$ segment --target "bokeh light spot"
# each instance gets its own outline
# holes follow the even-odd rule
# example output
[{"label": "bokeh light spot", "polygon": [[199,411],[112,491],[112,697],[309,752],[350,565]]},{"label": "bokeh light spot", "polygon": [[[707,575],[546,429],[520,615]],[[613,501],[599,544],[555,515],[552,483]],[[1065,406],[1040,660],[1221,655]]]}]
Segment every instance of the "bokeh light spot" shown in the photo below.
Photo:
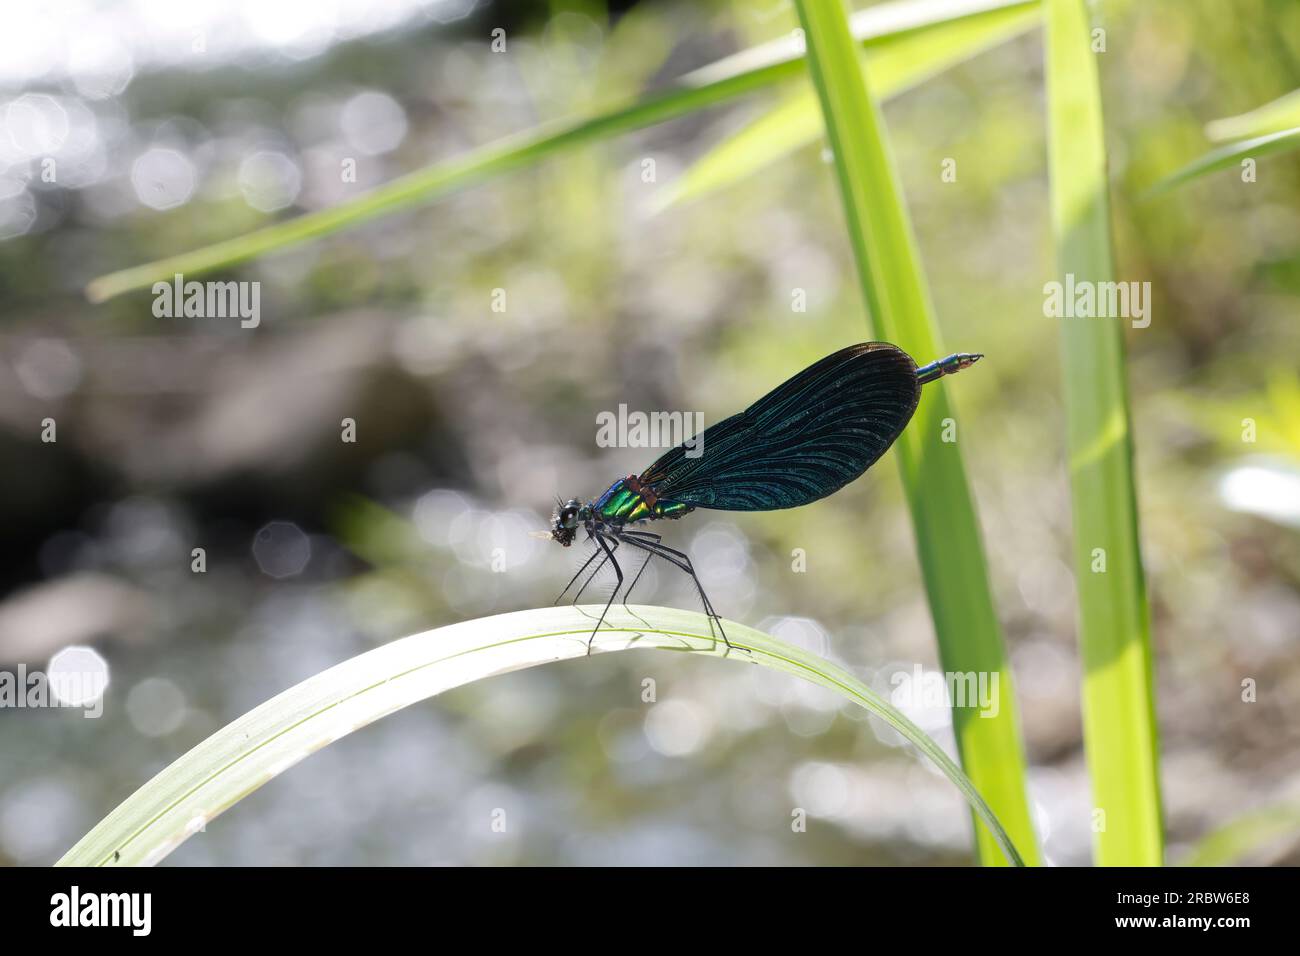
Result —
[{"label": "bokeh light spot", "polygon": [[312,548],[309,537],[294,523],[282,521],[272,521],[261,528],[255,535],[252,548],[255,559],[263,572],[269,576],[277,579],[295,576],[302,572],[310,560]]}]

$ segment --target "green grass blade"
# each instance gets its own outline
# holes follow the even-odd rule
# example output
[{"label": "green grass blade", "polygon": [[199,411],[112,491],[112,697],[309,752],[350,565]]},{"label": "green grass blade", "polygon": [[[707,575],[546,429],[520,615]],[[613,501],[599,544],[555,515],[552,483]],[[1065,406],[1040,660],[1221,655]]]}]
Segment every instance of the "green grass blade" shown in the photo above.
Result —
[{"label": "green grass blade", "polygon": [[[64,866],[157,864],[214,817],[308,755],[347,734],[404,707],[459,686],[510,671],[585,656],[588,636],[601,608],[593,606],[528,610],[459,623],[398,640],[337,665],[278,695],[209,737],[146,783],[101,821],[58,862]],[[726,621],[727,634],[735,648],[724,656],[731,662],[762,665],[829,688],[884,720],[932,760],[958,786],[977,816],[999,835],[1010,862],[1021,863],[1011,842],[972,784],[944,751],[909,720],[842,667],[742,625]],[[706,616],[677,609],[637,606],[630,609],[614,608],[594,643],[593,653],[644,648],[655,648],[722,657],[726,649],[712,638]]]},{"label": "green grass blade", "polygon": [[[993,604],[979,529],[958,443],[941,441],[944,419],[954,417],[943,382],[927,385],[916,416],[895,445],[915,529],[920,559],[945,671],[997,673],[1001,690],[999,714],[993,718],[977,717],[971,708],[954,708],[954,727],[965,771],[1004,823],[1026,860],[1037,863],[1038,853],[1026,795],[1024,763],[1013,684]],[[924,362],[946,354],[941,347],[896,169],[879,110],[865,83],[860,52],[852,41],[841,0],[795,0],[807,37],[809,62],[831,144],[862,289],[871,313],[873,335],[896,343]],[[994,834],[976,825],[979,859],[989,864],[1002,862]],[[963,349],[978,351],[978,341],[963,343]]]},{"label": "green grass blade", "polygon": [[1189,181],[1226,168],[1239,166],[1242,160],[1249,158],[1257,158],[1276,153],[1287,152],[1300,148],[1300,127],[1286,129],[1215,148],[1160,180],[1146,191],[1146,197],[1156,196]]},{"label": "green grass blade", "polygon": [[810,90],[794,96],[725,138],[694,162],[675,180],[667,185],[647,205],[649,210],[656,213],[690,202],[744,180],[798,150],[816,142],[822,134],[823,127],[815,96]]},{"label": "green grass blade", "polygon": [[[881,101],[911,89],[950,68],[1023,33],[1041,22],[1040,3],[1035,0],[1004,7],[996,7],[964,18],[939,22],[928,28],[885,38],[867,47],[866,66],[868,86]],[[679,203],[691,201],[742,180],[821,138],[824,129],[814,90],[806,90],[718,143],[695,162],[659,195],[653,205],[658,211]]]},{"label": "green grass blade", "polygon": [[[171,278],[177,273],[194,276],[247,261],[433,200],[533,164],[560,152],[711,107],[793,76],[802,75],[802,55],[792,37],[746,50],[687,74],[663,91],[629,103],[618,104],[591,116],[548,124],[487,145],[450,160],[427,166],[336,206],[279,222],[242,236],[98,277],[88,284],[85,295],[94,303]],[[1009,0],[905,0],[869,8],[854,19],[855,36],[864,43],[1009,5]]]},{"label": "green grass blade", "polygon": [[[1138,534],[1122,319],[1061,319],[1061,340],[1074,528],[1075,571],[1080,611],[1080,643],[1085,672],[1083,692],[1085,744],[1094,795],[1094,822],[1096,861],[1102,865],[1159,865],[1162,861],[1162,826],[1148,612]],[[1045,27],[1051,200],[1060,279],[1072,273],[1077,281],[1105,282],[1113,279],[1104,133],[1096,56],[1090,49],[1091,26],[1083,0],[1047,0]]]},{"label": "green grass blade", "polygon": [[1213,121],[1206,125],[1205,131],[1208,138],[1217,142],[1222,142],[1263,135],[1300,126],[1300,90],[1296,90],[1246,113]]},{"label": "green grass blade", "polygon": [[1271,844],[1286,844],[1294,841],[1300,833],[1300,804],[1293,803],[1272,806],[1244,814],[1216,829],[1202,838],[1179,863],[1184,866],[1222,866],[1236,863],[1249,854]]}]

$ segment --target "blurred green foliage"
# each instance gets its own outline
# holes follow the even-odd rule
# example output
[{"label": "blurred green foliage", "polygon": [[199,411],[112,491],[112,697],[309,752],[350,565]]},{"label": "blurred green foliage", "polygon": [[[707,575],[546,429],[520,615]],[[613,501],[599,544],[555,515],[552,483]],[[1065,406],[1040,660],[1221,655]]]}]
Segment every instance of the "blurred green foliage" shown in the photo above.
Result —
[{"label": "blurred green foliage", "polygon": [[[732,188],[652,216],[654,200],[692,160],[790,95],[805,81],[587,148],[440,202],[233,270],[230,277],[261,280],[265,320],[253,335],[152,317],[147,293],[89,307],[80,294],[89,278],[337,201],[337,165],[354,147],[308,120],[364,90],[381,90],[401,104],[409,129],[395,150],[359,158],[362,187],[675,76],[793,28],[793,12],[739,4],[638,4],[619,21],[559,6],[510,26],[510,55],[487,51],[492,9],[451,27],[416,22],[297,62],[141,71],[118,99],[128,138],[115,141],[105,182],[88,190],[40,190],[38,227],[0,244],[5,369],[19,369],[33,341],[58,340],[74,353],[81,374],[70,392],[34,395],[14,372],[2,380],[6,605],[86,573],[109,578],[148,614],[125,619],[101,604],[58,606],[110,660],[115,683],[102,721],[0,721],[0,804],[29,834],[0,833],[0,854],[14,862],[50,862],[153,769],[278,690],[378,642],[453,619],[547,603],[571,573],[570,558],[536,544],[507,575],[493,574],[482,548],[542,524],[556,494],[592,495],[654,452],[592,447],[595,413],[618,406],[700,410],[712,422],[859,333],[860,302],[833,186],[818,149],[802,150]],[[1170,859],[1240,811],[1293,796],[1300,731],[1288,715],[1300,693],[1300,534],[1286,523],[1231,508],[1218,493],[1221,474],[1264,452],[1295,462],[1294,412],[1300,333],[1300,171],[1291,154],[1262,159],[1253,184],[1225,169],[1148,201],[1148,186],[1207,150],[1206,124],[1252,110],[1300,87],[1300,5],[1282,0],[1099,3],[1108,49],[1099,59],[1112,187],[1117,279],[1153,282],[1153,324],[1127,334],[1143,544],[1151,597]],[[822,699],[774,689],[728,668],[618,659],[512,675],[459,691],[347,739],[280,778],[177,852],[175,862],[970,862],[968,823],[959,800],[896,745]],[[1043,284],[1054,276],[1046,175],[1041,36],[1032,31],[893,100],[884,108],[944,341],[989,357],[961,384],[963,442],[1022,708],[1032,792],[1049,861],[1085,862],[1090,838],[1081,742],[1058,327],[1043,315]],[[884,693],[894,670],[937,664],[897,476],[884,467],[813,508],[699,522],[673,536],[712,571],[710,592],[721,613],[832,654]],[[135,200],[128,169],[141,148],[164,140],[201,159],[199,187],[185,205],[158,213]],[[296,207],[268,215],[250,208],[237,185],[240,158],[268,143],[292,157],[305,175]],[[296,521],[312,538],[313,560],[298,578],[271,580],[249,555],[256,529],[273,517]],[[124,704],[130,691],[161,675],[185,692],[184,718],[164,733],[144,734]],[[506,841],[477,837],[478,810],[517,800],[528,823]],[[1297,862],[1293,839],[1280,833],[1248,859]],[[663,576],[643,599],[690,607],[691,594]],[[35,436],[45,414],[59,418],[58,459]],[[359,418],[362,441],[340,453],[337,422]],[[208,575],[189,574],[190,547],[208,547]],[[814,825],[792,834],[790,806],[807,805]],[[645,677],[659,686],[658,712],[639,698]],[[807,550],[808,573],[791,572],[792,549]],[[507,312],[490,310],[495,288],[508,289]],[[957,160],[957,182],[940,180],[944,159]],[[1259,682],[1255,702],[1243,702],[1242,680]]]}]

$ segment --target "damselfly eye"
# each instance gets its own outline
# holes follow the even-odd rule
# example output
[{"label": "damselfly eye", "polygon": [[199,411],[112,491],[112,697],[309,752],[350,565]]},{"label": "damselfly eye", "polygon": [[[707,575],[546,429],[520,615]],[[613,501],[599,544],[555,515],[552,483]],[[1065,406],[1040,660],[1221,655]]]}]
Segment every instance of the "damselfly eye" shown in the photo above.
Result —
[{"label": "damselfly eye", "polygon": [[577,523],[578,507],[567,506],[561,510],[559,518],[561,527],[568,529],[576,528]]}]

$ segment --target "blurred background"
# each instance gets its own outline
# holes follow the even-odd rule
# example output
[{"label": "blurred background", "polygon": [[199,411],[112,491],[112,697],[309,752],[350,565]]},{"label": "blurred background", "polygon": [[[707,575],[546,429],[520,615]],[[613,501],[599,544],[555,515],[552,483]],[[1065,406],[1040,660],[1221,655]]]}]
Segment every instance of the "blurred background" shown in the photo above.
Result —
[{"label": "blurred background", "polygon": [[[458,620],[549,604],[586,554],[527,537],[546,524],[555,495],[589,498],[660,453],[596,446],[596,415],[617,408],[696,411],[717,422],[823,354],[868,337],[831,172],[817,144],[727,189],[660,211],[655,194],[723,137],[801,88],[804,80],[561,156],[537,167],[212,277],[260,281],[262,322],[155,317],[147,290],[92,307],[81,292],[92,277],[335,204],[429,162],[647,88],[794,28],[785,3],[386,1],[53,0],[4,6],[0,32],[0,669],[44,668],[63,647],[92,647],[108,671],[100,720],[73,710],[0,710],[0,864],[49,864],[149,777],[216,729],[290,685],[384,641]],[[1153,283],[1152,324],[1128,334],[1142,529],[1152,608],[1170,862],[1240,813],[1300,801],[1300,167],[1293,155],[1260,160],[1257,183],[1228,170],[1148,201],[1143,188],[1204,150],[1204,123],[1251,109],[1300,86],[1300,6],[1275,0],[1155,0],[1101,3],[1109,38],[1102,62],[1120,279]],[[649,651],[597,657],[495,678],[410,708],[337,742],[267,785],[179,848],[170,864],[971,864],[970,818],[958,793],[891,734],[824,691],[760,669]],[[1037,825],[1051,863],[1087,864],[1091,804],[1083,758],[1057,325],[1043,316],[1043,283],[1054,277],[1046,180],[1040,31],[1035,29],[889,102],[886,112],[947,347],[989,355],[952,386],[1020,697]],[[898,474],[890,459],[816,507],[754,516],[701,512],[667,529],[669,544],[689,550],[720,613],[837,659],[887,694],[892,674],[938,663]],[[652,567],[637,589],[639,602],[694,607],[689,581]],[[912,707],[909,714],[952,751],[947,709]],[[1274,842],[1247,862],[1300,864],[1294,839]],[[488,827],[495,807],[511,813],[506,834]],[[808,810],[807,833],[791,832],[792,808]],[[340,442],[342,418],[357,420],[357,442]],[[957,182],[940,179],[944,159],[957,159]]]}]

